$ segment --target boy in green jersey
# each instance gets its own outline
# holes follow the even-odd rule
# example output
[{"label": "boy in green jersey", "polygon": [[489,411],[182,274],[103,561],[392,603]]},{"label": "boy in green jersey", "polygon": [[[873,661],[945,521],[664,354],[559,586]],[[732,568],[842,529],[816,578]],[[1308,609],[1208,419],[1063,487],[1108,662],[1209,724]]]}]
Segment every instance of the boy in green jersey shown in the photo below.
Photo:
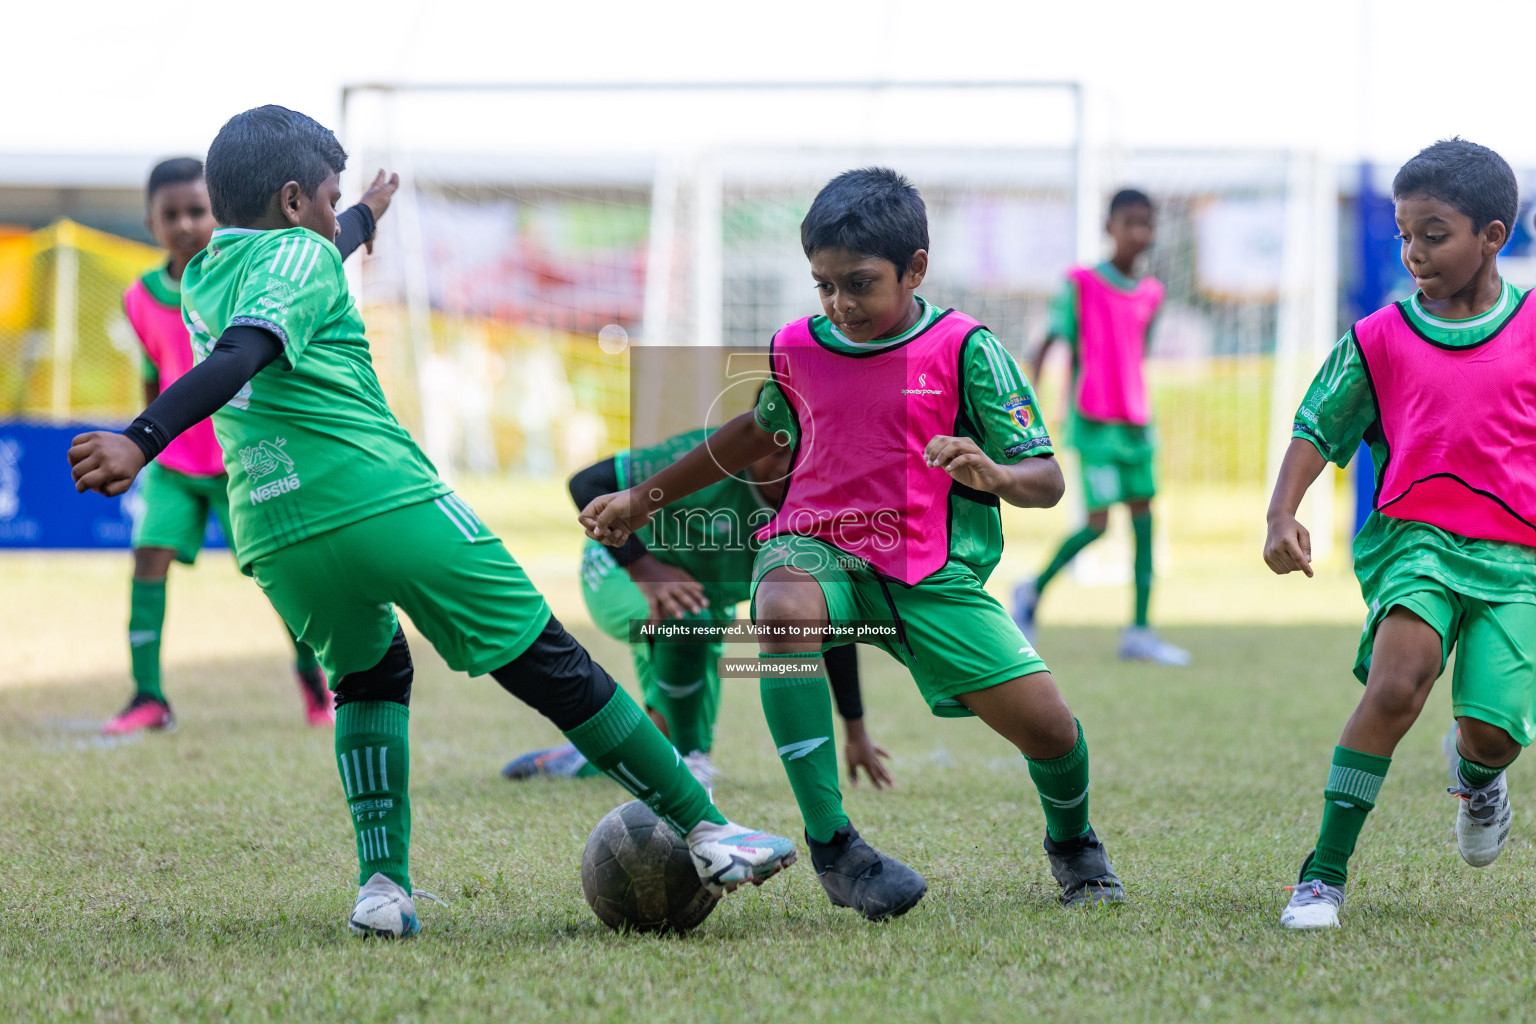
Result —
[{"label": "boy in green jersey", "polygon": [[928,268],[926,205],[912,183],[889,168],[846,171],[822,188],[801,226],[801,239],[824,314],[795,321],[776,333],[770,355],[774,375],[753,410],[726,423],[703,445],[628,488],[593,500],[579,517],[591,538],[616,547],[664,508],[788,444],[796,459],[783,503],[767,528],[754,566],[753,619],[763,629],[761,697],[771,733],[803,817],[814,867],[830,901],[876,921],[905,913],[927,892],[922,875],[864,841],[845,812],[832,748],[832,712],[818,655],[837,642],[834,630],[872,623],[882,630],[861,636],[903,662],[935,716],[979,718],[1023,753],[1046,820],[1045,852],[1065,906],[1100,906],[1124,901],[1124,889],[1089,821],[1089,760],[1086,739],[1044,663],[985,585],[1001,554],[1000,501],[1020,507],[1049,507],[1059,501],[1064,485],[1031,388],[996,337],[965,315],[936,307],[916,295]]},{"label": "boy in green jersey", "polygon": [[1115,247],[1111,258],[1092,268],[1074,268],[1052,307],[1049,331],[1034,359],[1030,373],[1038,381],[1050,345],[1059,341],[1073,350],[1073,372],[1068,433],[1079,459],[1087,520],[1082,529],[1065,540],[1044,570],[1015,589],[1013,615],[1026,635],[1034,637],[1036,609],[1048,584],[1086,547],[1106,533],[1110,507],[1124,502],[1130,514],[1135,540],[1134,563],[1135,603],[1133,623],[1123,631],[1119,647],[1120,658],[1180,666],[1189,664],[1189,653],[1161,639],[1147,624],[1153,575],[1153,523],[1151,503],[1155,493],[1155,444],[1143,363],[1150,341],[1150,328],[1162,301],[1163,288],[1152,276],[1135,277],[1135,262],[1154,242],[1154,218],[1151,200],[1141,190],[1122,189],[1111,200],[1105,228]]},{"label": "boy in green jersey", "polygon": [[[1529,403],[1497,386],[1479,388],[1477,414],[1471,417],[1458,396],[1437,399],[1442,390],[1466,390],[1462,375],[1491,360],[1510,359],[1503,368],[1527,366],[1533,329],[1525,293],[1500,277],[1496,260],[1518,212],[1518,183],[1507,164],[1493,150],[1457,139],[1433,144],[1403,166],[1392,184],[1403,263],[1417,284],[1416,294],[1357,323],[1334,348],[1303,398],[1269,508],[1264,560],[1275,573],[1312,572],[1309,532],[1294,517],[1306,491],[1330,461],[1345,467],[1363,441],[1369,445],[1377,482],[1372,511],[1354,541],[1354,564],[1368,611],[1353,670],[1365,689],[1334,750],[1316,845],[1304,861],[1281,921],[1289,929],[1337,928],[1350,858],[1368,814],[1375,806],[1395,748],[1417,718],[1454,648],[1452,702],[1458,725],[1455,832],[1461,857],[1476,868],[1493,863],[1507,838],[1512,817],[1503,771],[1536,736],[1536,530],[1520,542],[1491,538],[1466,510],[1498,511],[1491,501],[1479,506],[1476,489],[1424,507],[1413,493],[1458,486],[1456,477],[1479,472],[1477,458],[1490,441],[1500,447],[1492,463],[1511,463],[1508,453],[1536,446],[1536,417],[1514,432],[1501,429],[1500,417]],[[1511,528],[1529,531],[1529,509],[1505,504]],[[1405,395],[1430,403],[1419,414],[1403,417]],[[1404,471],[1412,478],[1405,493],[1397,494]],[[1499,491],[1482,485],[1483,495],[1499,500]]]},{"label": "boy in green jersey", "polygon": [[[231,534],[226,480],[221,453],[211,424],[204,420],[179,437],[146,472],[141,490],[143,510],[136,520],[133,540],[134,560],[128,634],[135,691],[125,709],[103,726],[103,734],[120,735],[146,729],[172,731],[177,723],[161,685],[161,641],[165,616],[167,575],[173,560],[192,565],[200,551],[210,512],[220,523],[227,539]],[[148,180],[146,227],[168,253],[166,263],[143,276],[124,296],[124,311],[142,347],[145,400],[149,403],[191,367],[194,353],[181,314],[180,285],[185,266],[206,247],[215,228],[201,161],[191,158],[176,158],[157,163]],[[385,181],[382,171],[359,204],[340,215],[341,235],[336,243],[343,258],[360,244],[370,245],[375,222],[386,211],[398,180]],[[332,698],[317,659],[310,647],[295,640],[296,670],[310,725],[329,727],[334,720]]]},{"label": "boy in green jersey", "polygon": [[336,761],[355,831],[360,890],[349,924],[354,934],[402,937],[418,931],[410,879],[409,698],[414,670],[394,606],[402,607],[453,669],[487,675],[546,716],[594,763],[685,835],[702,882],[717,894],[766,879],[795,860],[793,842],[727,822],[642,711],[564,630],[503,545],[444,483],[389,410],[373,370],[365,333],[335,249],[338,178],[347,157],[331,132],[302,114],[274,105],[240,113],[224,125],[207,154],[206,173],[214,217],[223,225],[183,275],[183,310],[200,362],[121,433],[81,434],[69,452],[77,489],[119,495],[173,437],[211,413],[226,457],[236,555],[292,629],[318,652],[337,696]]},{"label": "boy in green jersey", "polygon": [[[720,692],[718,661],[724,652],[724,641],[680,642],[632,639],[631,622],[673,619],[726,622],[734,618],[736,604],[749,598],[753,562],[758,546],[752,535],[770,520],[782,497],[790,466],[788,452],[782,449],[749,466],[739,477],[729,477],[682,500],[619,547],[609,548],[587,539],[581,569],[583,595],[594,622],[611,637],[629,644],[646,711],[674,744],[699,782],[710,789],[716,770],[711,757]],[[845,730],[844,758],[853,784],[862,767],[877,790],[893,781],[881,758],[890,754],[871,740],[864,723],[856,650],[850,644],[825,653],[828,677]],[[579,510],[599,496],[643,479],[704,442],[711,428],[680,433],[654,446],[625,450],[580,471],[569,480],[570,493]],[[597,773],[573,747],[566,745],[523,754],[503,768],[505,778],[520,779],[538,775],[583,776]]]}]

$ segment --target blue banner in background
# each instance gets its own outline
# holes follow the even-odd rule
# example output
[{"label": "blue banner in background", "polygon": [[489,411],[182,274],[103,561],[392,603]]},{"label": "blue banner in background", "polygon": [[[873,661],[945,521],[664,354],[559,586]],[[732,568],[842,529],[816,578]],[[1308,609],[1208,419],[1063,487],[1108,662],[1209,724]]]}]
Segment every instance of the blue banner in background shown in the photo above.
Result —
[{"label": "blue banner in background", "polygon": [[[79,424],[66,426],[0,422],[0,549],[125,549],[131,546],[133,527],[143,508],[138,482],[127,494],[116,498],[76,493],[66,455],[73,437],[90,430],[118,428]],[[224,546],[223,536],[211,516],[205,541],[208,547]]]}]

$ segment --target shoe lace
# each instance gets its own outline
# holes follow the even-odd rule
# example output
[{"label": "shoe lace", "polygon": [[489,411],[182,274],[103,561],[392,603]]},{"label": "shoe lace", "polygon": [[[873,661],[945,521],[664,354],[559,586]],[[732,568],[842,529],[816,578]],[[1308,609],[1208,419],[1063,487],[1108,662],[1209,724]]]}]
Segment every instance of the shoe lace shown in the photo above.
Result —
[{"label": "shoe lace", "polygon": [[1475,817],[1486,816],[1481,813],[1498,804],[1502,796],[1502,787],[1497,784],[1502,780],[1502,774],[1498,779],[1482,787],[1470,787],[1458,779],[1458,784],[1447,789],[1448,794],[1455,795],[1467,802],[1467,810]]},{"label": "shoe lace", "polygon": [[1305,880],[1283,888],[1294,893],[1293,903],[1298,895],[1303,904],[1313,904],[1321,902],[1326,902],[1338,907],[1342,902],[1342,893],[1337,889],[1318,880]]}]

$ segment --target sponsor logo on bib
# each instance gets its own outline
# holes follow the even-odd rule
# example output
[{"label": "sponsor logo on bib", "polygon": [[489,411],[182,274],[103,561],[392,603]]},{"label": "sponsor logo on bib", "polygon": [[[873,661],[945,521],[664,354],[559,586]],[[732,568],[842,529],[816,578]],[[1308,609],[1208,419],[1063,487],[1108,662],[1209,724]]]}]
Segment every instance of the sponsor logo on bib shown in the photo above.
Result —
[{"label": "sponsor logo on bib", "polygon": [[907,388],[900,390],[903,395],[942,395],[942,389],[931,389],[926,386],[926,373],[920,373],[918,376],[918,386],[915,388]]}]

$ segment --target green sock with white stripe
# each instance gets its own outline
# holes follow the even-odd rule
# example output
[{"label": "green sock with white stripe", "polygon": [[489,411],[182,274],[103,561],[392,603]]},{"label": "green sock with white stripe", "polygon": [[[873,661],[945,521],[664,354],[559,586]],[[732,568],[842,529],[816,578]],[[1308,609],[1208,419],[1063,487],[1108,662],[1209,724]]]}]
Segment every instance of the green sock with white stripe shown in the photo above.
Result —
[{"label": "green sock with white stripe", "polygon": [[785,677],[768,670],[774,664],[796,659],[807,661],[821,658],[819,653],[765,654],[759,655],[765,669],[761,677],[760,694],[766,721],[799,806],[809,838],[819,842],[829,842],[837,830],[849,824],[841,798],[829,683],[824,675],[799,674]]},{"label": "green sock with white stripe", "polygon": [[1318,880],[1334,886],[1345,886],[1348,863],[1368,814],[1373,808],[1392,759],[1369,754],[1336,745],[1324,795],[1325,801],[1322,823],[1314,853],[1302,873],[1301,881]]},{"label": "green sock with white stripe", "polygon": [[1049,759],[1026,759],[1030,776],[1036,787],[1046,819],[1048,836],[1054,841],[1063,842],[1085,835],[1089,828],[1089,756],[1081,723],[1074,720],[1077,727],[1077,741],[1071,751],[1060,757]]},{"label": "green sock with white stripe", "polygon": [[408,791],[409,765],[408,727],[410,710],[404,705],[385,701],[356,701],[343,704],[336,712],[335,746],[340,774],[356,834],[359,865],[359,886],[375,873],[382,873],[410,893],[411,887],[408,856],[411,818]]},{"label": "green sock with white stripe", "polygon": [[703,820],[725,825],[726,820],[714,806],[705,791],[688,771],[679,754],[622,687],[617,689],[597,715],[563,733],[588,761],[662,816],[683,836]]}]

